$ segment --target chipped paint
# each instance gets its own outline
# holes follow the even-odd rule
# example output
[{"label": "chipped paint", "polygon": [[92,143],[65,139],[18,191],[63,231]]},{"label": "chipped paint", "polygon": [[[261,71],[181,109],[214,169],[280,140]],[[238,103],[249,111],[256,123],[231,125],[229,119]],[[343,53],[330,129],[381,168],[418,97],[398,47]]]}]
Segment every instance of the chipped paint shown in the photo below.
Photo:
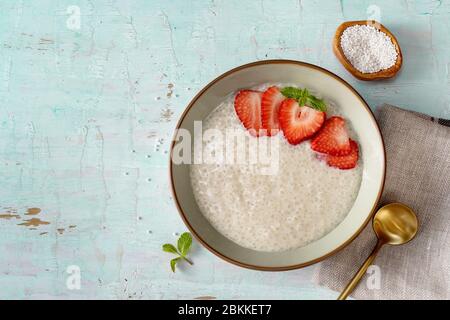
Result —
[{"label": "chipped paint", "polygon": [[158,133],[156,131],[152,131],[148,133],[147,138],[151,139],[157,137]]},{"label": "chipped paint", "polygon": [[212,296],[200,296],[193,299],[198,300],[212,300],[217,299],[216,297]]},{"label": "chipped paint", "polygon": [[50,222],[44,221],[38,218],[31,218],[33,219],[29,219],[23,220],[24,222],[17,225],[28,227],[37,227],[42,225],[46,225],[50,224]]},{"label": "chipped paint", "polygon": [[41,209],[39,208],[32,207],[34,208],[28,208],[26,213],[24,214],[27,215],[36,215],[40,213],[41,211]]},{"label": "chipped paint", "polygon": [[169,107],[166,107],[161,110],[161,118],[160,116],[161,121],[168,122],[170,122],[174,113]]},{"label": "chipped paint", "polygon": [[7,220],[15,218],[16,219],[20,219],[20,215],[8,213],[4,214],[0,214],[0,219],[7,219]]}]

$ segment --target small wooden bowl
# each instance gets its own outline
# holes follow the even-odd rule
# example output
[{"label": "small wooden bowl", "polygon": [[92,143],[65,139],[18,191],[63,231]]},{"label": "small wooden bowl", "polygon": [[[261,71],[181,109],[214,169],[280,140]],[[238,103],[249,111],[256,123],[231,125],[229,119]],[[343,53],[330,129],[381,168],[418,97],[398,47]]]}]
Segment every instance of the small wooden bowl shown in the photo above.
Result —
[{"label": "small wooden bowl", "polygon": [[[363,20],[359,21],[350,21],[342,23],[337,29],[333,41],[333,50],[336,56],[346,69],[355,77],[361,80],[367,81],[387,79],[395,76],[401,68],[403,59],[401,50],[397,40],[393,34],[381,24],[374,20]],[[398,56],[395,64],[390,68],[373,73],[363,73],[356,69],[350,62],[346,57],[341,47],[340,42],[341,36],[345,29],[355,25],[370,25],[383,32],[388,35],[391,39],[396,49]]]}]

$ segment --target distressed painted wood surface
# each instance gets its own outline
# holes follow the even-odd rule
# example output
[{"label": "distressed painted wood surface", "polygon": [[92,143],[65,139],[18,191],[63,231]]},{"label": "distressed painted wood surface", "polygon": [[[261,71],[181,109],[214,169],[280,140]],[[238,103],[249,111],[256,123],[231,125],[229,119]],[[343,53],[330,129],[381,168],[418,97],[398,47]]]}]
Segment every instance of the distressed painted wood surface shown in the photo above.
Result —
[{"label": "distressed painted wood surface", "polygon": [[[177,119],[190,99],[206,83],[226,70],[244,63],[270,58],[282,58],[302,60],[323,66],[348,80],[363,96],[373,108],[384,102],[441,117],[450,117],[450,1],[413,0],[271,1],[267,0],[165,1],[101,1],[63,0],[17,1],[7,0],[0,3],[0,298],[194,298],[198,297],[237,298],[335,298],[335,293],[315,286],[311,280],[313,268],[281,273],[264,273],[240,269],[219,260],[197,244],[192,252],[195,267],[183,267],[173,275],[168,268],[169,255],[161,252],[161,243],[176,240],[176,234],[185,230],[170,196],[167,177],[168,144]],[[353,79],[337,61],[331,52],[331,40],[336,28],[342,21],[377,18],[396,35],[404,52],[403,70],[396,80],[373,83],[364,83]],[[69,290],[66,284],[68,266],[79,266],[81,273],[81,290]]]}]

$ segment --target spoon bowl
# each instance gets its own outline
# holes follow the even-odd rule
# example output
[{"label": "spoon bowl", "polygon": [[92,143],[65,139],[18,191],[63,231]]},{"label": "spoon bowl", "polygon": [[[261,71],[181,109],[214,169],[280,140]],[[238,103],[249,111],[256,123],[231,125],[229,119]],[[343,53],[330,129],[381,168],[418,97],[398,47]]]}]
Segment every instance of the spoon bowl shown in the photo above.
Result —
[{"label": "spoon bowl", "polygon": [[392,203],[380,208],[374,217],[373,222],[373,228],[379,240],[385,244],[394,245],[400,245],[408,242],[414,238],[418,229],[418,221],[414,212],[408,206],[398,203]]}]

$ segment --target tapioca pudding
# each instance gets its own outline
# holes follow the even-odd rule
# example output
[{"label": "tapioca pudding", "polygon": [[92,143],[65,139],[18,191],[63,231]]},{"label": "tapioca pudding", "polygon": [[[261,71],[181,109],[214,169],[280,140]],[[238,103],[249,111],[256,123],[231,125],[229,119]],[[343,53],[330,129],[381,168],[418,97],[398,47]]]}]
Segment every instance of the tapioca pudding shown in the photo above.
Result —
[{"label": "tapioca pudding", "polygon": [[[226,134],[227,128],[244,141],[247,154],[252,152],[252,142],[269,143],[277,148],[277,157],[271,160],[277,162],[272,172],[263,174],[261,169],[267,168],[267,163],[208,163],[192,164],[190,168],[191,181],[195,198],[201,211],[211,225],[226,237],[244,247],[260,251],[282,251],[304,246],[328,234],[344,219],[352,207],[360,187],[363,166],[358,149],[357,136],[352,130],[349,121],[339,113],[339,107],[319,98],[308,91],[294,87],[263,85],[257,88],[236,92],[214,109],[203,123],[203,131],[215,129]],[[217,142],[212,138],[203,141],[203,152],[208,152],[217,147]]]}]

